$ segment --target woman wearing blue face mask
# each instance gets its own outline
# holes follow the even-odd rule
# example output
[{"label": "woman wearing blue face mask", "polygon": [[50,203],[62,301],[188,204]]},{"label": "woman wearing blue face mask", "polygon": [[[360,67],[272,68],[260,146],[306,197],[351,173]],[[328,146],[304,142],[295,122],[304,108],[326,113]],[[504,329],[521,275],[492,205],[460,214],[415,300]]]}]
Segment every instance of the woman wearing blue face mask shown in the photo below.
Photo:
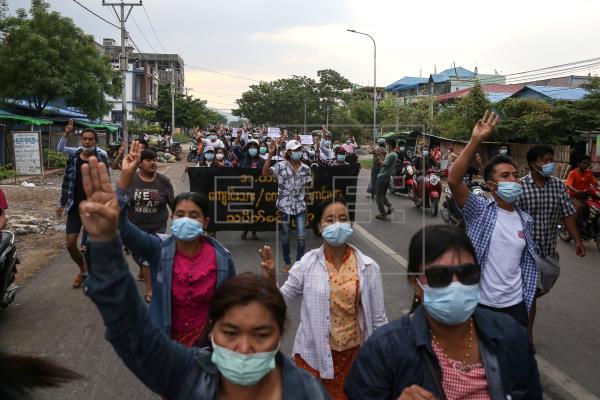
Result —
[{"label": "woman wearing blue face mask", "polygon": [[536,291],[538,277],[537,246],[533,238],[533,219],[515,204],[524,191],[515,164],[510,157],[503,155],[496,156],[483,168],[484,179],[492,194],[492,198],[488,199],[474,195],[465,184],[463,177],[467,171],[471,158],[476,154],[477,148],[490,136],[499,118],[493,113],[486,113],[473,129],[471,139],[459,156],[449,174],[448,183],[456,202],[461,209],[466,224],[467,232],[473,243],[482,269],[481,296],[480,302],[482,306],[498,312],[509,314],[525,327],[528,327]]},{"label": "woman wearing blue face mask", "polygon": [[[322,202],[315,207],[314,232],[325,240],[320,248],[309,252],[292,267],[289,278],[279,288],[287,304],[302,296],[300,328],[296,335],[292,354],[297,365],[319,378],[333,399],[344,399],[343,383],[361,344],[378,328],[388,322],[384,307],[382,282],[378,264],[347,242],[353,231],[347,205],[342,199],[330,199]],[[263,271],[275,285],[275,264],[269,246],[261,250]]]},{"label": "woman wearing blue face mask", "polygon": [[[85,283],[85,291],[99,309],[106,326],[106,336],[119,356],[137,377],[154,392],[170,400],[263,399],[325,400],[329,398],[321,385],[307,373],[297,368],[279,349],[286,318],[286,305],[278,290],[263,278],[246,273],[226,281],[216,289],[208,310],[208,328],[212,349],[189,349],[168,338],[153,319],[148,317],[148,311],[141,299],[122,252],[122,244],[118,233],[120,214],[117,198],[108,180],[105,165],[100,165],[94,157],[83,171],[87,199],[80,208],[84,224],[90,235],[90,273]],[[191,237],[196,230],[186,223],[175,231]]]},{"label": "woman wearing blue face mask", "polygon": [[414,235],[410,242],[408,268],[409,280],[421,304],[413,314],[407,315],[379,329],[361,348],[345,384],[346,393],[349,399],[491,399],[542,399],[542,389],[533,350],[526,331],[507,315],[478,308],[481,269],[477,263],[476,251],[465,233],[456,227],[434,225],[425,228]]},{"label": "woman wearing blue face mask", "polygon": [[[216,240],[203,234],[210,221],[208,199],[197,193],[188,192],[177,195],[174,202],[171,228],[173,235],[162,241],[158,236],[146,233],[128,221],[126,207],[121,213],[119,227],[122,242],[135,254],[141,254],[149,262],[150,266],[154,294],[150,303],[150,315],[157,325],[165,334],[187,346],[200,345],[205,331],[208,316],[207,311],[214,291],[227,279],[235,275],[235,270],[231,254]],[[129,188],[135,171],[139,162],[139,147],[135,141],[130,153],[124,158],[121,176],[117,188],[117,193],[121,207],[125,207],[129,197]]]}]

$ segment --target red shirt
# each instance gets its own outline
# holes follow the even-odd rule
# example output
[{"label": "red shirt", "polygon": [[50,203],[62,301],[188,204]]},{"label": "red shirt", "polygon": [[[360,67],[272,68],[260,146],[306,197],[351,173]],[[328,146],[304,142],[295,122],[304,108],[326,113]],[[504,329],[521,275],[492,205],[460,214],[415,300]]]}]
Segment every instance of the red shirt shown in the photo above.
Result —
[{"label": "red shirt", "polygon": [[8,209],[8,204],[6,200],[5,196],[2,190],[0,188],[0,209],[5,210],[3,209]]},{"label": "red shirt", "polygon": [[217,278],[216,269],[216,253],[214,247],[203,239],[200,250],[194,257],[188,257],[178,252],[175,253],[172,277],[171,293],[172,297],[172,333],[173,337],[205,327],[208,320],[208,308],[216,287]]},{"label": "red shirt", "polygon": [[[590,169],[588,169],[583,173],[579,170],[581,169],[577,168],[572,170],[569,174],[567,179],[566,186],[570,186],[578,190],[584,190],[588,189],[592,186],[597,184],[597,181]],[[569,193],[572,197],[576,193],[569,189]]]}]

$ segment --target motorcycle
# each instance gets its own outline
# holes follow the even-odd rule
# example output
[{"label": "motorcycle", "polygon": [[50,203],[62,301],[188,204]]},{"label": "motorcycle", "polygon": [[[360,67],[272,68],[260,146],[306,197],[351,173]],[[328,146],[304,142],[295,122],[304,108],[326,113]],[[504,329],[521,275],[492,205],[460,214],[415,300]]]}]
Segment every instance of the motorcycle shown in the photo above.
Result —
[{"label": "motorcycle", "polygon": [[[449,187],[444,187],[444,200],[441,207],[440,213],[444,222],[458,227],[464,230],[466,227],[462,214],[452,195],[452,193]],[[485,187],[475,181],[473,181],[471,175],[465,175],[464,180],[465,183],[469,189],[475,196],[486,197],[485,191]]]},{"label": "motorcycle", "polygon": [[439,209],[439,205],[440,195],[442,190],[441,179],[433,169],[429,169],[421,179],[413,179],[413,183],[409,190],[408,195],[414,202],[417,207],[430,208],[433,217],[437,216]]},{"label": "motorcycle", "polygon": [[[588,209],[587,216],[582,217],[578,224],[579,225],[581,240],[586,241],[595,240],[598,249],[600,252],[600,189],[593,188],[585,190],[586,204]],[[558,224],[558,232],[559,238],[565,242],[570,242],[572,238],[563,224]]]},{"label": "motorcycle", "polygon": [[198,145],[196,141],[195,140],[191,140],[190,145],[190,150],[187,157],[187,161],[190,162],[194,161],[197,155],[198,147]]},{"label": "motorcycle", "polygon": [[15,236],[12,232],[4,230],[1,231],[0,248],[0,310],[5,308],[14,301],[18,286],[14,283],[17,270],[16,266],[19,262],[16,255]]},{"label": "motorcycle", "polygon": [[402,164],[402,166],[392,178],[390,184],[389,192],[393,194],[399,193],[409,195],[409,190],[413,185],[414,175],[415,173],[414,168],[408,160],[405,160]]},{"label": "motorcycle", "polygon": [[169,149],[170,153],[171,153],[177,156],[178,155],[180,154],[182,150],[181,145],[178,141],[172,141]]}]

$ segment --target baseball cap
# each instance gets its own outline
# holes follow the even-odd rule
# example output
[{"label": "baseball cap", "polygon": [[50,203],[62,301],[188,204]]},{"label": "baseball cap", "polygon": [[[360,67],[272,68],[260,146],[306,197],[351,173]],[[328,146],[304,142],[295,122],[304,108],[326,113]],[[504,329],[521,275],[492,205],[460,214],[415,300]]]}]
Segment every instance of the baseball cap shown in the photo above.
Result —
[{"label": "baseball cap", "polygon": [[297,141],[295,140],[290,140],[286,145],[286,151],[289,150],[295,150],[303,146]]},{"label": "baseball cap", "polygon": [[144,149],[141,153],[140,157],[140,161],[147,160],[155,160],[157,156],[156,157],[156,153],[153,150],[149,149]]},{"label": "baseball cap", "polygon": [[215,152],[215,150],[213,146],[206,146],[204,150],[204,154],[205,153],[210,151]]}]

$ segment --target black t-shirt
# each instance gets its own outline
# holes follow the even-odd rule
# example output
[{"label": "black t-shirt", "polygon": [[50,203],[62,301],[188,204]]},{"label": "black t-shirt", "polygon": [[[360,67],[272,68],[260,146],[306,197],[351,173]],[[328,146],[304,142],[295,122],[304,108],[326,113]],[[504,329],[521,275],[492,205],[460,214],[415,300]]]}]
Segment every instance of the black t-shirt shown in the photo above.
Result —
[{"label": "black t-shirt", "polygon": [[76,177],[74,189],[74,201],[73,208],[78,211],[80,203],[86,199],[85,193],[83,188],[81,168],[84,164],[88,164],[88,161],[84,160],[79,156],[76,162]]},{"label": "black t-shirt", "polygon": [[130,189],[130,201],[129,218],[131,222],[144,231],[150,233],[165,232],[169,213],[166,206],[172,206],[174,199],[174,193],[172,185],[169,179],[162,174],[156,173],[155,179],[151,182],[144,182],[136,172],[133,178],[132,185]]}]

